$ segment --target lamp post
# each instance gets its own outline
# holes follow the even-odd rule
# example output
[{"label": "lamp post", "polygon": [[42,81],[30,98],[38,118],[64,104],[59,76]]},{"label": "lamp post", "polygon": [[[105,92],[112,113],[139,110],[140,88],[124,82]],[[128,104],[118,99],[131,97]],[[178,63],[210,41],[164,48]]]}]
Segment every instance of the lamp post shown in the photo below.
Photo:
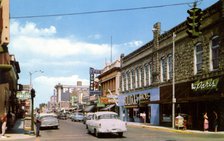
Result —
[{"label": "lamp post", "polygon": [[176,101],[175,94],[175,41],[176,35],[173,31],[172,39],[173,45],[173,66],[172,64],[173,70],[173,79],[172,84],[173,82],[172,93],[172,128],[175,128],[175,105]]},{"label": "lamp post", "polygon": [[38,72],[43,73],[43,71],[41,70],[37,70],[33,72],[29,72],[30,78],[30,86],[28,87],[30,87],[31,101],[32,106],[31,107],[31,131],[34,131],[34,110],[33,112],[34,108],[34,102],[33,98],[35,97],[35,91],[32,86],[32,76],[33,74]]}]

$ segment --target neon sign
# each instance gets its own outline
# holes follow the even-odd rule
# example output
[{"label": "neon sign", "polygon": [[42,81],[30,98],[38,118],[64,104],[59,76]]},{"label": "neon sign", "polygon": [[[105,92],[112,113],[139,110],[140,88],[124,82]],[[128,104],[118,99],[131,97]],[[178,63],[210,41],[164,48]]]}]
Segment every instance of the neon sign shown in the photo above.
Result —
[{"label": "neon sign", "polygon": [[199,80],[193,83],[192,82],[191,88],[192,90],[197,91],[209,90],[213,89],[218,90],[217,86],[219,82],[219,78],[214,79],[210,78],[212,79],[203,80],[205,81],[199,81]]}]

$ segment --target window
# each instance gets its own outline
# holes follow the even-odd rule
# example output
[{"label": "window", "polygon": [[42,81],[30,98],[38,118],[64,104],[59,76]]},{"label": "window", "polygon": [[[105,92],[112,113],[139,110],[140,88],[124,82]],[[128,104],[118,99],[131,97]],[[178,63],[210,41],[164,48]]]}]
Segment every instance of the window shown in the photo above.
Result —
[{"label": "window", "polygon": [[174,56],[170,55],[172,54],[168,55],[167,62],[167,70],[168,74],[167,72],[167,77],[168,81],[170,79],[172,79],[173,75],[173,60],[172,62],[173,58],[172,57]]},{"label": "window", "polygon": [[125,82],[124,84],[125,76],[123,72],[122,77],[122,82],[121,87],[122,85],[122,91],[124,91]]},{"label": "window", "polygon": [[195,74],[197,74],[197,73],[202,71],[202,54],[203,52],[202,45],[203,44],[199,43],[195,46]]},{"label": "window", "polygon": [[211,66],[211,70],[214,70],[219,68],[219,44],[220,40],[218,36],[216,36],[212,38],[211,43],[211,55],[210,53],[211,59],[211,64],[210,62]]},{"label": "window", "polygon": [[144,85],[145,87],[148,83],[148,76],[147,78],[149,71],[149,69],[148,64],[145,64],[144,67]]},{"label": "window", "polygon": [[131,69],[131,74],[132,80],[131,78],[132,82],[131,85],[131,89],[135,88],[135,80],[136,82],[135,77],[135,73],[134,68],[132,71]]},{"label": "window", "polygon": [[152,63],[151,63],[147,66],[149,67],[148,70],[149,70],[148,77],[148,84],[151,85],[152,81]]},{"label": "window", "polygon": [[166,80],[166,67],[165,58],[162,58],[161,61],[161,82],[167,81]]},{"label": "window", "polygon": [[139,81],[139,87],[142,87],[143,83],[142,79],[143,81],[144,79],[144,72],[143,67],[140,67]]},{"label": "window", "polygon": [[140,87],[139,86],[139,71],[137,67],[136,69],[136,73],[135,78],[136,82],[135,85],[136,83],[136,88]]},{"label": "window", "polygon": [[126,73],[126,90],[129,90],[130,82],[130,72],[128,70]]}]

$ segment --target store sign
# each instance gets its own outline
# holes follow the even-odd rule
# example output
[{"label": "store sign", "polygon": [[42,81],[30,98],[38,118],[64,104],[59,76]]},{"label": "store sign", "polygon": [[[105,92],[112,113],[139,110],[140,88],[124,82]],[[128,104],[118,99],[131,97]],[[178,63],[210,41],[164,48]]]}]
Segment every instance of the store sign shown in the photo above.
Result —
[{"label": "store sign", "polygon": [[16,97],[19,99],[24,100],[32,98],[31,97],[30,93],[26,91],[18,91]]},{"label": "store sign", "polygon": [[213,78],[202,81],[199,81],[199,80],[193,83],[192,82],[191,89],[195,91],[212,90],[213,89],[218,90],[217,85],[218,87],[219,79],[220,78],[212,79]]},{"label": "store sign", "polygon": [[125,105],[136,105],[140,103],[140,101],[143,101],[151,99],[150,98],[150,93],[146,93],[148,94],[143,94],[129,95],[125,97]]}]

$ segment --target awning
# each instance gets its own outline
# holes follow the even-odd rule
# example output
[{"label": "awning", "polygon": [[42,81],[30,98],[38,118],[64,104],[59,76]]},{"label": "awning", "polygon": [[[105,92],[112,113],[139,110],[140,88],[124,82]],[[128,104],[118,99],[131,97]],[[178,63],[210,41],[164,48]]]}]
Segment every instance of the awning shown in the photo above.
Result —
[{"label": "awning", "polygon": [[84,112],[90,112],[94,110],[95,106],[96,105],[91,105],[86,107],[85,106]]},{"label": "awning", "polygon": [[106,107],[101,109],[101,110],[105,111],[109,110],[115,106],[115,104],[110,104],[112,105],[107,105]]}]

